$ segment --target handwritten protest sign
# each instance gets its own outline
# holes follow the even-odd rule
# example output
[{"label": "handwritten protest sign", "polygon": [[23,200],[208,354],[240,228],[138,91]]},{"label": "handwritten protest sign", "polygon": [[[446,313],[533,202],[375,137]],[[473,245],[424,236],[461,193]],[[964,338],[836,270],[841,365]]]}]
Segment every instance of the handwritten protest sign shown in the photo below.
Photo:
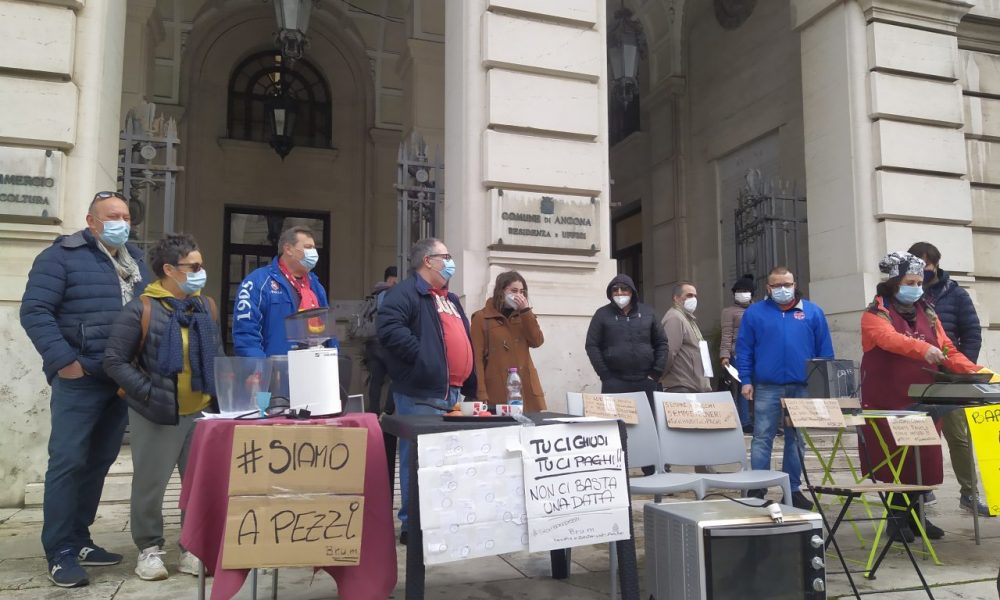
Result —
[{"label": "handwritten protest sign", "polygon": [[502,427],[421,435],[418,444],[418,480],[425,564],[435,564],[518,551],[527,549],[527,518],[525,514],[523,470],[519,454],[518,427]]},{"label": "handwritten protest sign", "polygon": [[965,409],[976,459],[978,463],[980,476],[986,496],[986,503],[992,516],[1000,514],[1000,406],[992,405],[977,407],[970,407]]},{"label": "handwritten protest sign", "polygon": [[334,566],[357,565],[360,560],[364,500],[363,496],[344,496],[329,494],[306,494],[282,496],[236,496],[229,499],[223,555],[223,568],[287,567],[294,566]]},{"label": "handwritten protest sign", "polygon": [[940,437],[930,416],[907,416],[887,419],[887,424],[897,445],[902,446],[941,446]]},{"label": "handwritten protest sign", "polygon": [[364,503],[363,497],[367,442],[367,429],[317,425],[295,426],[239,426],[235,428],[231,456],[229,491],[223,561],[223,568],[353,565],[359,563]]},{"label": "handwritten protest sign", "polygon": [[288,426],[237,426],[234,433],[232,460],[230,470],[229,495],[243,495],[297,492],[362,493],[364,488],[364,474],[367,444],[367,430],[363,428],[347,428],[311,425]]},{"label": "handwritten protest sign", "polygon": [[611,395],[593,394],[583,394],[584,410],[584,415],[616,419],[620,419],[627,424],[638,424],[638,416],[636,410],[635,401],[629,398],[622,398]]},{"label": "handwritten protest sign", "polygon": [[630,535],[628,484],[625,468],[625,459],[617,423],[582,423],[520,428],[525,488],[525,508],[528,519],[528,549],[533,552],[628,539]]},{"label": "handwritten protest sign", "polygon": [[663,406],[668,427],[678,429],[723,429],[736,428],[738,424],[734,405],[732,400],[716,400],[700,399],[694,394],[686,394],[684,402],[670,401],[664,401]]},{"label": "handwritten protest sign", "polygon": [[836,398],[783,398],[782,401],[786,408],[793,426],[801,428],[828,428],[841,429],[847,426],[839,403]]}]

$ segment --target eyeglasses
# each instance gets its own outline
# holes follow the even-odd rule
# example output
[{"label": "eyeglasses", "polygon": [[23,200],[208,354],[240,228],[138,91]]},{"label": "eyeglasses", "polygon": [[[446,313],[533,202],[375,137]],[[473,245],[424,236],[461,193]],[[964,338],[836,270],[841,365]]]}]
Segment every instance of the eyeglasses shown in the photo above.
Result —
[{"label": "eyeglasses", "polygon": [[177,268],[186,267],[190,267],[192,273],[196,273],[200,272],[203,268],[203,263],[178,263],[175,265]]},{"label": "eyeglasses", "polygon": [[450,260],[452,259],[452,255],[448,254],[430,254],[426,256],[429,258],[440,258],[444,260]]},{"label": "eyeglasses", "polygon": [[616,286],[612,287],[612,292],[631,292],[630,288],[626,286]]},{"label": "eyeglasses", "polygon": [[791,289],[796,285],[793,281],[792,283],[770,284],[767,286],[773,289],[779,288],[790,289]]},{"label": "eyeglasses", "polygon": [[117,198],[127,203],[128,201],[123,195],[117,192],[109,191],[102,191],[95,194],[95,199],[102,199]]}]

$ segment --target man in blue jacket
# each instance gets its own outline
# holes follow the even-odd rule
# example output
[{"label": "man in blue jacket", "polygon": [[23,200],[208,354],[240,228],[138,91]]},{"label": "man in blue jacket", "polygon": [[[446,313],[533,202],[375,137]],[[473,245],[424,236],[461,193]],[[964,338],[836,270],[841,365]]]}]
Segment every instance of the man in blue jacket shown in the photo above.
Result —
[{"label": "man in blue jacket", "polygon": [[[969,293],[950,277],[947,271],[940,268],[941,254],[938,248],[929,242],[917,242],[910,247],[909,252],[925,261],[924,282],[925,298],[932,304],[946,334],[958,350],[973,363],[977,363],[982,343],[981,324],[975,307]],[[942,432],[948,443],[950,457],[956,478],[960,485],[959,507],[970,512],[977,509],[980,516],[990,517],[989,510],[983,502],[974,503],[977,476],[974,468],[972,444],[964,411],[954,410],[945,415],[942,424]]]},{"label": "man in blue jacket", "polygon": [[[292,347],[286,336],[285,318],[299,311],[329,306],[325,289],[312,271],[319,259],[312,230],[303,226],[295,226],[283,231],[278,242],[279,255],[272,260],[271,264],[254,270],[243,281],[234,304],[232,333],[235,356],[254,357],[285,356]],[[336,347],[336,339],[327,344]]]},{"label": "man in blue jacket", "polygon": [[[442,414],[459,401],[461,394],[472,399],[477,390],[469,323],[457,296],[449,291],[447,285],[455,270],[455,264],[447,248],[440,240],[429,238],[417,242],[409,251],[409,264],[413,275],[388,290],[377,316],[377,331],[389,375],[393,381],[392,390],[397,415]],[[399,444],[401,500],[399,515],[401,526],[400,543],[406,544],[411,452],[412,444],[404,439]]]},{"label": "man in blue jacket", "polygon": [[[752,469],[770,470],[773,441],[782,420],[781,398],[807,397],[805,361],[816,358],[833,359],[834,352],[826,318],[820,307],[802,298],[796,287],[794,276],[786,267],[775,267],[767,277],[768,297],[765,301],[752,304],[743,315],[736,347],[736,365],[742,385],[741,394],[754,404],[754,429],[751,450]],[[802,460],[794,427],[784,426],[785,440],[782,470],[788,474],[793,492],[792,504],[797,508],[811,509],[812,503],[800,491]]]},{"label": "man in blue jacket", "polygon": [[43,370],[51,386],[51,428],[43,503],[42,543],[48,563],[48,578],[60,587],[80,587],[90,582],[83,566],[105,566],[119,563],[123,557],[95,545],[88,528],[94,521],[107,472],[119,453],[127,420],[126,404],[117,397],[118,386],[103,372],[102,359],[112,324],[125,303],[141,293],[150,277],[139,248],[127,242],[130,230],[129,206],[117,192],[100,192],[94,197],[86,217],[87,228],[57,239],[34,260],[20,307],[20,323],[43,359]]}]

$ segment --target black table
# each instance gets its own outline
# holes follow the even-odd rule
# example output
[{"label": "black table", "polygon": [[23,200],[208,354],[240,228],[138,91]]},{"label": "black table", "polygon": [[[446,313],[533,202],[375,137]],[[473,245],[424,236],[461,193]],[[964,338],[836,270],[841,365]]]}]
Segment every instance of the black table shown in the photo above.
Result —
[{"label": "black table", "polygon": [[[421,525],[420,523],[417,436],[434,433],[516,425],[513,421],[487,421],[466,422],[444,421],[441,415],[383,415],[381,422],[383,431],[387,436],[386,445],[389,467],[392,471],[395,460],[395,440],[406,439],[414,444],[410,457],[410,482],[408,516],[408,533],[405,596],[407,600],[418,600],[424,598],[425,572]],[[631,497],[629,493],[629,539],[615,542],[618,559],[621,596],[623,600],[639,600],[639,593],[637,563],[634,536],[634,524],[631,512]],[[564,579],[569,576],[570,564],[570,549],[550,551],[553,579]],[[571,416],[558,413],[544,412],[525,415],[541,426],[555,424],[544,419]],[[625,425],[619,420],[619,430],[627,467],[627,437]],[[394,494],[394,478],[390,475],[390,492]]]}]

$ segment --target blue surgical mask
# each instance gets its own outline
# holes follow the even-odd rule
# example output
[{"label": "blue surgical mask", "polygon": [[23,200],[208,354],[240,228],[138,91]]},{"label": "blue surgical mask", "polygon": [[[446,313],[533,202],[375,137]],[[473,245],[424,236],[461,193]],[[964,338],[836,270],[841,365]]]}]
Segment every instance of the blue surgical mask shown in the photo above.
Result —
[{"label": "blue surgical mask", "polygon": [[300,262],[302,266],[310,270],[314,268],[318,262],[319,255],[317,250],[314,248],[306,248],[304,251],[304,255]]},{"label": "blue surgical mask", "polygon": [[785,305],[791,302],[795,296],[794,288],[779,287],[771,289],[771,296],[775,302],[781,305]]},{"label": "blue surgical mask", "polygon": [[896,299],[903,304],[910,305],[919,300],[923,294],[923,288],[920,286],[900,286],[899,290],[896,294]]},{"label": "blue surgical mask", "polygon": [[453,259],[444,259],[443,262],[443,267],[440,272],[442,276],[446,281],[450,280],[456,271],[456,265]]},{"label": "blue surgical mask", "polygon": [[186,280],[182,283],[178,284],[182,292],[189,296],[201,290],[205,285],[207,278],[207,271],[203,268],[196,272],[192,272],[186,273]]},{"label": "blue surgical mask", "polygon": [[130,224],[123,220],[116,220],[112,221],[101,221],[103,225],[103,230],[99,238],[107,245],[115,247],[121,247],[127,242],[130,232]]}]

